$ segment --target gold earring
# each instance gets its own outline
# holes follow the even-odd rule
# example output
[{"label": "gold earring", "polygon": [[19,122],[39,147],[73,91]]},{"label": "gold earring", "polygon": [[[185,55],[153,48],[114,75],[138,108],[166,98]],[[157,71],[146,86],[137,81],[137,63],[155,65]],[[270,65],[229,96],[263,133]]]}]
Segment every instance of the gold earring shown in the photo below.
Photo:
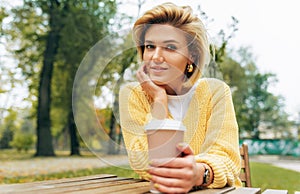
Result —
[{"label": "gold earring", "polygon": [[192,64],[188,64],[187,67],[187,72],[189,73],[193,72],[193,68],[194,68]]}]

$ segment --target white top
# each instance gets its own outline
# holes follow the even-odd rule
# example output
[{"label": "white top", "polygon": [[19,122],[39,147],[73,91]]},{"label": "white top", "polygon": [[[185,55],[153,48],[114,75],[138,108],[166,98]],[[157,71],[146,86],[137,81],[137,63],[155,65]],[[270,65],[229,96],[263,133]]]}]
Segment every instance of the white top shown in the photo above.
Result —
[{"label": "white top", "polygon": [[173,120],[169,119],[159,120],[152,119],[145,127],[146,132],[148,130],[164,129],[165,130],[174,130],[185,131],[186,129],[186,128],[181,121]]},{"label": "white top", "polygon": [[188,92],[182,95],[177,95],[179,96],[173,95],[167,95],[168,99],[168,108],[171,114],[175,120],[182,121],[187,111],[191,100],[196,88],[199,83],[199,81],[198,80]]}]

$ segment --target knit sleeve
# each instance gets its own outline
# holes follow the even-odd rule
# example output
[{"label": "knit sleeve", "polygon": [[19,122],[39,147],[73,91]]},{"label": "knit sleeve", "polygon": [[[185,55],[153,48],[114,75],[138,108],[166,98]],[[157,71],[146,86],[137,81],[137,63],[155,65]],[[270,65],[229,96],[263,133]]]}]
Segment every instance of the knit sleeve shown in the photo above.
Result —
[{"label": "knit sleeve", "polygon": [[208,85],[211,97],[209,101],[208,116],[206,132],[206,136],[200,152],[201,154],[195,156],[197,162],[203,162],[207,164],[212,168],[214,175],[213,183],[208,187],[213,188],[220,188],[226,185],[233,186],[241,186],[241,182],[238,177],[240,172],[241,165],[240,160],[238,136],[238,127],[235,115],[230,89],[225,83],[218,81],[213,81]]},{"label": "knit sleeve", "polygon": [[125,145],[127,150],[130,164],[131,168],[137,172],[142,178],[147,174],[145,170],[148,166],[148,155],[147,138],[144,131],[144,126],[151,118],[150,110],[150,106],[143,92],[138,85],[134,84],[129,84],[121,88],[119,96],[120,123]]}]

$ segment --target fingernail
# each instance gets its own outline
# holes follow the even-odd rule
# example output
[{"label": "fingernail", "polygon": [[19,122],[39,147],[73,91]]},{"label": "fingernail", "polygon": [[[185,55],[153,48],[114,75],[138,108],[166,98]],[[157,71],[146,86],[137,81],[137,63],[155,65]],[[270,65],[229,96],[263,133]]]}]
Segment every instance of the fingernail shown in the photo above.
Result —
[{"label": "fingernail", "polygon": [[152,175],[148,174],[147,176],[146,174],[146,178],[149,180],[153,179],[152,178]]},{"label": "fingernail", "polygon": [[185,147],[186,145],[186,143],[182,142],[183,143],[178,143],[178,146],[181,147]]},{"label": "fingernail", "polygon": [[148,164],[149,165],[151,166],[153,163],[153,161],[149,161]]}]

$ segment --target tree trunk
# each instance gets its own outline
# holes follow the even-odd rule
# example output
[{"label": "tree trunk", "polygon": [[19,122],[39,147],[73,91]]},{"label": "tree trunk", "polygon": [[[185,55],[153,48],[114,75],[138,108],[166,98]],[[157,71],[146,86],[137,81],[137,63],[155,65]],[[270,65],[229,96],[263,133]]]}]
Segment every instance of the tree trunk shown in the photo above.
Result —
[{"label": "tree trunk", "polygon": [[111,155],[117,154],[116,149],[116,131],[115,122],[116,124],[115,120],[116,120],[114,116],[114,111],[112,111],[111,115],[110,126],[110,130],[109,135],[110,139],[109,143],[108,154],[113,154]]},{"label": "tree trunk", "polygon": [[56,50],[56,45],[54,45],[56,42],[58,37],[56,37],[55,32],[50,32],[47,43],[47,47],[45,53],[45,57],[40,78],[38,100],[38,104],[37,127],[37,145],[36,156],[53,156],[54,152],[52,142],[52,137],[50,128],[51,128],[50,112],[51,96],[51,81],[53,69],[54,58]]},{"label": "tree trunk", "polygon": [[68,116],[68,126],[70,137],[70,147],[71,151],[70,155],[80,155],[79,144],[78,138],[77,135],[76,125],[74,120],[74,116],[71,108],[71,111]]},{"label": "tree trunk", "polygon": [[55,16],[55,10],[57,6],[53,4],[57,2],[51,2],[51,7],[49,17],[50,17],[49,22],[50,27],[50,31],[47,38],[46,47],[40,79],[39,85],[37,119],[37,140],[36,151],[35,156],[55,156],[52,142],[51,125],[50,113],[51,97],[51,82],[53,70],[53,65],[55,60],[55,56],[57,52],[59,39],[59,29],[54,18]]}]

